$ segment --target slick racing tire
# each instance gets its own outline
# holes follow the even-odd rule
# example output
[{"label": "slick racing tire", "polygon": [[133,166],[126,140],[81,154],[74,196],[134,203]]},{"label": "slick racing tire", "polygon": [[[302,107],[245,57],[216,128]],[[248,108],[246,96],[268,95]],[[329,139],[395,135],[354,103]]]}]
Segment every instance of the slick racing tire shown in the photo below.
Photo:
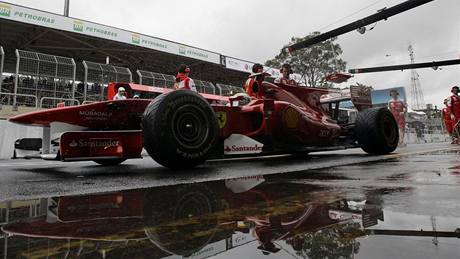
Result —
[{"label": "slick racing tire", "polygon": [[397,148],[399,140],[399,131],[397,123],[390,111],[386,108],[372,108],[359,112],[357,117],[355,130],[356,138],[362,149],[369,154],[381,155],[391,153]]},{"label": "slick racing tire", "polygon": [[142,126],[144,141],[144,146],[150,156],[157,162],[162,165],[171,169],[185,169],[194,167],[205,162],[209,155],[214,149],[216,145],[218,137],[218,126],[216,116],[213,109],[205,99],[195,92],[187,90],[179,90],[161,95],[153,100],[146,109],[143,115],[142,122]]},{"label": "slick racing tire", "polygon": [[118,159],[106,159],[92,160],[96,163],[103,166],[113,166],[118,165],[124,162],[127,159],[123,159],[122,158]]}]

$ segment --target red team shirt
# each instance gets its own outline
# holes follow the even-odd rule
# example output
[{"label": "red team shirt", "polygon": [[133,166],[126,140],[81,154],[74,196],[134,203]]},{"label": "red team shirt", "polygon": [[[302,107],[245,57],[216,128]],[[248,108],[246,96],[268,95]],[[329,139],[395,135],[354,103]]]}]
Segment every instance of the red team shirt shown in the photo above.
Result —
[{"label": "red team shirt", "polygon": [[403,100],[391,100],[388,102],[388,106],[391,112],[395,118],[400,128],[404,128],[405,126],[405,120],[404,115],[401,115],[401,113],[403,113],[407,106],[406,105]]},{"label": "red team shirt", "polygon": [[449,106],[447,107],[442,109],[442,114],[444,119],[444,123],[447,131],[449,134],[452,134],[453,128],[453,120],[451,118],[451,107]]},{"label": "red team shirt", "polygon": [[460,120],[460,96],[454,95],[452,95],[450,99],[450,104],[453,110],[454,120],[455,124],[456,123]]}]

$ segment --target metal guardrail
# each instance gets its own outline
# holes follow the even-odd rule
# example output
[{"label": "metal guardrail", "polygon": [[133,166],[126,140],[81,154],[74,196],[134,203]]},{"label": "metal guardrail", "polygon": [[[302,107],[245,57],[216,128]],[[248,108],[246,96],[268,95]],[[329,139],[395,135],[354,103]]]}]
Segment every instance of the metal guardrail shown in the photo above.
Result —
[{"label": "metal guardrail", "polygon": [[[4,103],[4,99],[7,99],[2,97],[3,94],[5,97],[9,97],[7,102],[6,103],[8,106],[11,102],[14,111],[17,111],[18,107],[19,106],[25,106],[34,108],[38,108],[38,104],[39,104],[37,96],[28,94],[18,94],[12,93],[0,92],[0,110],[1,108],[1,107]],[[17,98],[18,97],[31,98],[31,99],[36,101],[32,102],[30,103],[34,103],[34,106],[29,105],[18,105]],[[10,99],[13,98],[13,100]]]},{"label": "metal guardrail", "polygon": [[76,99],[64,98],[45,97],[44,97],[43,96],[40,100],[39,104],[39,108],[44,108],[43,105],[44,101],[47,100],[57,101],[62,102],[66,102],[68,101],[74,103],[71,105],[80,105],[80,101]]}]

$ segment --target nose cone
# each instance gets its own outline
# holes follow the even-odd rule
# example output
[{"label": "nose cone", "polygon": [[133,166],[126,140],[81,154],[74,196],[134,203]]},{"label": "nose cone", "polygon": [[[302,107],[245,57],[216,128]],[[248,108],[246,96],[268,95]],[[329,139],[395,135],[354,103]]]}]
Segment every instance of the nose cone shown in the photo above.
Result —
[{"label": "nose cone", "polygon": [[37,126],[48,126],[51,120],[52,116],[52,114],[48,114],[48,112],[40,111],[35,111],[37,112],[32,112],[14,116],[9,119],[9,121],[13,123],[26,125]]}]

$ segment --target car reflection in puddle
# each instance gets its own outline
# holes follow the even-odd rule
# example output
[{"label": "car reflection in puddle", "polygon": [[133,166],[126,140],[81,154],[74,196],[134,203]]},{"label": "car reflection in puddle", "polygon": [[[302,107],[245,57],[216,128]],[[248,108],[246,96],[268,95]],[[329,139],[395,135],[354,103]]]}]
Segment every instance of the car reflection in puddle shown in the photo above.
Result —
[{"label": "car reflection in puddle", "polygon": [[[28,201],[17,201],[4,203],[1,208],[3,239],[3,254],[5,258],[70,258],[78,257],[89,258],[119,258],[123,257],[138,258],[146,257],[151,258],[204,258],[216,255],[231,258],[233,250],[249,247],[244,252],[248,258],[254,255],[271,255],[277,258],[295,254],[302,257],[319,258],[348,258],[360,252],[360,238],[369,235],[418,235],[419,231],[410,232],[393,230],[387,234],[384,230],[369,230],[385,220],[382,206],[382,195],[391,195],[391,189],[369,191],[351,195],[361,199],[347,199],[347,193],[334,189],[305,184],[255,176],[251,177],[212,182],[76,196],[55,197]],[[400,187],[397,192],[411,191]],[[425,236],[435,236],[430,232],[424,232]],[[456,232],[449,232],[452,237]]]}]

